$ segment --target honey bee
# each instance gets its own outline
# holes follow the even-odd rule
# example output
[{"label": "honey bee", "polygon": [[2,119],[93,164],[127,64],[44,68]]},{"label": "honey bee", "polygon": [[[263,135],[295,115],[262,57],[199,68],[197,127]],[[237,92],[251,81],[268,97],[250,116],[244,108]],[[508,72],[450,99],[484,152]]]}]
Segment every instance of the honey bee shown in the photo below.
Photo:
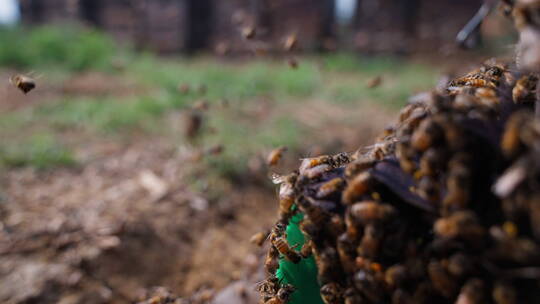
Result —
[{"label": "honey bee", "polygon": [[197,93],[201,95],[207,94],[206,93],[208,89],[206,85],[204,84],[200,84],[197,88]]},{"label": "honey bee", "polygon": [[192,109],[194,110],[205,111],[209,109],[209,105],[208,101],[204,100],[199,100],[193,105]]},{"label": "honey bee", "polygon": [[365,303],[365,302],[361,295],[357,292],[355,288],[347,288],[344,293],[344,304],[360,304]]},{"label": "honey bee", "polygon": [[276,296],[265,302],[265,304],[284,304],[288,303],[290,297],[295,290],[294,286],[293,286],[289,284],[284,284],[286,285],[281,286],[276,295]]},{"label": "honey bee", "polygon": [[532,120],[532,116],[530,113],[522,111],[524,112],[518,112],[512,115],[508,120],[505,127],[501,142],[501,147],[504,154],[509,157],[513,156],[518,153],[523,146],[523,143],[520,137],[520,131],[527,122]]},{"label": "honey bee", "polygon": [[36,83],[34,79],[28,76],[22,75],[15,75],[10,78],[10,83],[17,87],[19,89],[25,94],[26,94],[32,90],[36,87]]},{"label": "honey bee", "polygon": [[354,285],[359,292],[371,303],[383,303],[382,298],[384,294],[381,289],[381,285],[372,273],[366,270],[359,270],[354,274],[353,281]]},{"label": "honey bee", "polygon": [[388,268],[385,273],[385,280],[386,284],[392,288],[394,288],[401,287],[405,282],[406,284],[407,276],[407,271],[405,266],[401,265],[395,265]]},{"label": "honey bee", "polygon": [[265,232],[260,232],[255,234],[250,238],[250,242],[260,247],[262,246],[269,235],[269,232],[267,231]]},{"label": "honey bee", "polygon": [[274,246],[270,246],[270,248],[267,254],[264,262],[264,266],[267,273],[271,274],[275,274],[275,273],[279,267],[279,252]]},{"label": "honey bee", "polygon": [[340,178],[341,177],[336,177],[326,182],[321,186],[317,192],[316,197],[319,198],[324,198],[329,196],[339,191],[344,187],[345,183],[344,179]]},{"label": "honey bee", "polygon": [[295,191],[292,183],[284,183],[280,185],[279,196],[279,214],[281,218],[288,218],[291,213],[291,209],[294,203],[295,197]]},{"label": "honey bee", "polygon": [[512,98],[515,103],[519,104],[531,102],[534,102],[536,98],[536,86],[538,82],[538,77],[534,75],[525,75],[518,79],[512,91]]},{"label": "honey bee", "polygon": [[284,43],[284,50],[288,52],[292,51],[292,50],[296,49],[298,42],[297,35],[295,34],[290,34],[292,35],[287,36]]},{"label": "honey bee", "polygon": [[515,288],[508,283],[506,282],[497,282],[494,287],[493,289],[492,296],[493,299],[496,304],[517,304],[518,302],[518,296],[516,291]]},{"label": "honey bee", "polygon": [[383,80],[382,76],[376,76],[368,81],[366,85],[367,88],[372,89],[377,87],[381,85],[383,81]]},{"label": "honey bee", "polygon": [[480,304],[488,302],[484,296],[485,290],[485,284],[479,279],[469,279],[462,288],[455,304]]},{"label": "honey bee", "polygon": [[361,172],[373,167],[374,166],[376,162],[374,159],[368,158],[360,158],[348,164],[345,169],[345,177],[350,179],[354,176],[355,176]]},{"label": "honey bee", "polygon": [[[427,177],[422,177],[418,185],[417,193],[423,198],[429,201],[434,203],[439,201],[440,197],[440,188],[438,183],[433,178]],[[445,198],[449,197],[447,193]]]},{"label": "honey bee", "polygon": [[355,202],[359,198],[367,193],[371,189],[372,183],[372,179],[371,175],[368,171],[364,171],[356,176],[349,182],[347,186],[343,192],[342,197],[343,202],[347,204],[351,204]]},{"label": "honey bee", "polygon": [[415,156],[416,152],[411,147],[409,137],[403,137],[396,145],[396,156],[398,159],[401,169],[407,173],[412,174],[416,170],[417,166],[416,162],[413,160]]},{"label": "honey bee", "polygon": [[456,283],[456,279],[445,270],[441,263],[436,261],[433,261],[428,264],[428,273],[432,283],[436,290],[446,297],[451,297],[455,292],[457,287]]},{"label": "honey bee", "polygon": [[181,83],[183,84],[179,84],[177,89],[179,93],[184,94],[184,95],[189,93],[191,89],[191,87],[190,85],[186,83]]},{"label": "honey bee", "polygon": [[465,239],[476,240],[482,236],[485,232],[483,227],[479,225],[478,221],[476,217],[472,212],[468,211],[458,211],[447,217],[438,219],[434,225],[434,230],[437,235],[443,238],[454,238],[459,237]]},{"label": "honey bee", "polygon": [[371,224],[384,221],[396,214],[396,210],[390,205],[386,204],[381,204],[374,201],[362,201],[352,205],[349,212],[357,222],[359,224],[364,225]]},{"label": "honey bee", "polygon": [[346,273],[350,274],[355,271],[355,261],[356,249],[354,243],[350,239],[348,233],[344,233],[340,235],[337,241],[337,249],[340,260],[343,268]]},{"label": "honey bee", "polygon": [[436,141],[442,138],[443,134],[442,130],[434,121],[430,119],[426,119],[421,122],[417,130],[413,134],[411,139],[411,143],[412,147],[418,151],[422,152],[433,146]]},{"label": "honey bee", "polygon": [[251,26],[246,26],[242,28],[241,33],[244,39],[249,40],[254,39],[256,35],[256,31],[255,27]]},{"label": "honey bee", "polygon": [[186,115],[185,126],[185,130],[184,130],[186,137],[190,138],[191,139],[195,138],[199,133],[201,129],[203,121],[203,117],[202,116],[199,112],[195,111],[189,111]]},{"label": "honey bee", "polygon": [[301,258],[300,254],[288,245],[288,243],[285,237],[281,236],[273,240],[273,244],[279,252],[281,254],[288,260],[296,264],[300,262]]},{"label": "honey bee", "polygon": [[330,165],[335,168],[343,167],[352,161],[352,159],[349,153],[343,152],[341,153],[339,153],[331,157],[330,161]]},{"label": "honey bee", "polygon": [[311,239],[310,241],[306,241],[302,247],[301,246],[300,254],[303,258],[307,258],[312,255],[312,251],[313,245]]},{"label": "honey bee", "polygon": [[379,250],[381,243],[382,236],[381,232],[372,225],[367,225],[364,230],[364,234],[360,243],[357,249],[358,255],[362,257],[369,258],[375,258]]},{"label": "honey bee", "polygon": [[262,296],[270,298],[276,295],[279,290],[279,279],[273,274],[271,274],[268,278],[261,282],[260,282],[256,285],[256,289]]},{"label": "honey bee", "polygon": [[472,263],[469,257],[464,254],[460,253],[457,253],[453,255],[448,259],[448,272],[457,277],[460,277],[464,275],[469,272],[472,268]]},{"label": "honey bee", "polygon": [[339,257],[336,250],[332,247],[325,247],[321,250],[317,250],[317,248],[314,248],[314,254],[318,272],[319,281],[324,284],[337,281],[341,278],[342,274],[341,268],[339,265]]},{"label": "honey bee", "polygon": [[312,240],[316,240],[320,239],[321,233],[321,226],[317,225],[311,221],[312,220],[308,218],[304,218],[302,222],[300,224],[300,228],[303,233],[311,237]]},{"label": "honey bee", "polygon": [[470,78],[465,80],[465,84],[466,86],[470,86],[475,88],[488,87],[494,88],[497,86],[492,82],[484,79],[480,79]]},{"label": "honey bee", "polygon": [[312,158],[303,158],[299,168],[299,173],[304,176],[305,171],[316,166],[318,166],[324,164],[329,164],[331,160],[331,157],[327,155],[323,155],[318,157]]},{"label": "honey bee", "polygon": [[205,153],[209,155],[218,155],[224,152],[224,146],[219,144],[217,144],[207,149]]},{"label": "honey bee", "polygon": [[283,154],[287,151],[287,147],[282,146],[271,151],[268,156],[267,159],[267,165],[271,167],[276,166],[282,158]]},{"label": "honey bee", "polygon": [[307,178],[311,180],[318,178],[323,174],[328,171],[332,169],[333,168],[329,165],[327,164],[322,164],[308,169],[304,171],[303,177]]},{"label": "honey bee", "polygon": [[293,57],[289,57],[287,61],[288,66],[292,69],[298,69],[299,65],[299,63],[297,59]]},{"label": "honey bee", "polygon": [[327,225],[327,229],[329,234],[336,238],[340,235],[345,232],[346,228],[344,221],[340,215],[335,214],[330,217],[330,220]]},{"label": "honey bee", "polygon": [[320,288],[320,293],[324,303],[327,304],[339,304],[343,302],[342,295],[343,292],[341,286],[334,282],[326,284]]}]

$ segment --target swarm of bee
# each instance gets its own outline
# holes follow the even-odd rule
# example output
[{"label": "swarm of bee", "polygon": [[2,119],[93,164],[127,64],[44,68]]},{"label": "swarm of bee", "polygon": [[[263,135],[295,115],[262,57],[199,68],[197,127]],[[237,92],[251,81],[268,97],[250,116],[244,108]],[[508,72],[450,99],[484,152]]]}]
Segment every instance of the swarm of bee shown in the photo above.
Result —
[{"label": "swarm of bee", "polygon": [[[286,303],[295,286],[278,280],[275,276],[282,258],[294,264],[312,256],[317,266],[321,297],[324,303],[393,303],[398,304],[444,303],[471,304],[490,303],[501,304],[538,303],[540,296],[540,123],[535,113],[538,77],[532,68],[525,69],[488,60],[478,69],[449,83],[444,90],[417,95],[400,113],[398,122],[384,132],[372,146],[355,152],[303,159],[298,170],[279,178],[279,219],[271,231],[259,237],[258,245],[266,238],[271,242],[265,263],[268,278],[259,287],[263,303]],[[535,22],[540,1],[504,1],[514,16],[530,16],[518,22]],[[288,243],[286,229],[293,216],[302,216],[299,226],[306,241],[303,246]]]}]

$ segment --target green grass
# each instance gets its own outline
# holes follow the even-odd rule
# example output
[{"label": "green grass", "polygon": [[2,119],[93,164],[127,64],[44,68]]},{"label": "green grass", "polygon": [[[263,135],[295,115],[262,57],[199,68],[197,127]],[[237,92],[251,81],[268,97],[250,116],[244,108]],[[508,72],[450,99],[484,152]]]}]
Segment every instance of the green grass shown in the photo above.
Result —
[{"label": "green grass", "polygon": [[52,137],[47,135],[37,134],[25,139],[21,142],[11,144],[7,146],[0,147],[0,165],[8,168],[29,166],[39,169],[48,169],[63,166],[72,166],[76,164],[75,158],[71,151],[66,147],[65,147]]},{"label": "green grass", "polygon": [[69,70],[78,71],[92,69],[109,69],[111,61],[120,52],[110,38],[99,32],[74,25],[60,27],[56,26],[44,26],[33,29],[4,27],[0,28],[0,41],[4,41],[0,50],[0,65],[21,68],[34,69],[45,66],[60,66]]},{"label": "green grass", "polygon": [[[31,135],[37,130],[54,134],[68,130],[77,130],[98,137],[153,133],[163,134],[172,131],[164,118],[171,113],[181,119],[179,113],[204,97],[211,105],[211,111],[206,117],[206,125],[216,129],[218,133],[204,132],[197,143],[205,146],[217,143],[226,146],[223,154],[208,161],[210,167],[221,174],[230,175],[246,170],[247,159],[260,152],[283,144],[293,150],[308,141],[316,141],[317,135],[302,126],[296,116],[314,100],[335,103],[338,107],[350,108],[369,106],[375,104],[393,109],[402,106],[413,92],[432,88],[437,72],[434,68],[411,63],[400,57],[363,57],[352,54],[342,53],[301,58],[298,70],[290,69],[283,59],[259,59],[225,62],[206,57],[174,58],[162,59],[150,54],[138,54],[115,47],[109,38],[95,31],[74,27],[43,27],[30,31],[20,28],[0,30],[0,39],[11,42],[0,48],[0,65],[36,70],[39,75],[43,70],[48,83],[59,86],[79,71],[90,70],[112,74],[144,89],[139,93],[122,97],[111,95],[94,96],[60,95],[54,100],[39,102],[30,107],[0,115],[0,136],[7,139],[1,145],[5,163],[43,167],[47,161],[61,165],[69,162],[69,154],[64,150],[38,149],[44,145],[30,144],[28,154],[22,149],[7,149],[21,129]],[[261,99],[267,100],[268,114],[257,117],[244,109],[257,107]],[[384,80],[380,88],[366,89],[366,83],[375,76],[382,76]],[[179,84],[189,84],[193,90],[187,94],[178,93]],[[113,62],[120,57],[126,64],[123,70],[115,70]],[[223,109],[218,106],[224,98],[230,102],[230,109]],[[203,95],[195,89],[203,84],[208,91]],[[182,136],[173,136],[174,140],[182,141]],[[54,141],[44,141],[54,147]]]}]

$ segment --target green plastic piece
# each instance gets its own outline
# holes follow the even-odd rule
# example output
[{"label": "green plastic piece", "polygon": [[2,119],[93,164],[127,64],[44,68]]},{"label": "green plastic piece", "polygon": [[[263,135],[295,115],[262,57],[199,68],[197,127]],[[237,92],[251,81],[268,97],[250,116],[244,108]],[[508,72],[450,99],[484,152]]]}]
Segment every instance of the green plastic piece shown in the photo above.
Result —
[{"label": "green plastic piece", "polygon": [[[320,295],[320,287],[317,280],[317,268],[313,256],[306,259],[302,259],[297,265],[280,256],[279,267],[276,273],[277,278],[284,284],[292,284],[296,289],[290,299],[289,304],[324,304]],[[304,215],[299,213],[292,217],[286,230],[287,240],[290,246],[297,245],[296,250],[300,250],[305,241],[304,236],[300,230],[299,224]]]}]

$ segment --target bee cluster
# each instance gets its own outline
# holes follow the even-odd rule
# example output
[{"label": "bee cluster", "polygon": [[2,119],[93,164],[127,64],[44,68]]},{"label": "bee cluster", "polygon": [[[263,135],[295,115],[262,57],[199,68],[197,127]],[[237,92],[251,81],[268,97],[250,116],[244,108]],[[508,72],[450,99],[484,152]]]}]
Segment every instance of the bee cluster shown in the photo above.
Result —
[{"label": "bee cluster", "polygon": [[[274,276],[282,258],[294,264],[313,255],[317,266],[321,297],[325,303],[456,303],[460,304],[493,303],[499,304],[536,303],[540,296],[540,122],[535,116],[538,75],[490,60],[476,70],[449,83],[444,90],[418,94],[400,113],[398,122],[383,133],[374,145],[354,153],[303,159],[298,170],[279,179],[279,219],[268,235],[271,244],[265,263],[268,278],[264,285],[272,288],[259,288],[264,303],[287,303],[287,298],[277,301],[281,288],[294,293],[293,286],[280,283]],[[288,243],[286,229],[292,217],[302,215],[299,226],[306,241],[303,246]]]}]

